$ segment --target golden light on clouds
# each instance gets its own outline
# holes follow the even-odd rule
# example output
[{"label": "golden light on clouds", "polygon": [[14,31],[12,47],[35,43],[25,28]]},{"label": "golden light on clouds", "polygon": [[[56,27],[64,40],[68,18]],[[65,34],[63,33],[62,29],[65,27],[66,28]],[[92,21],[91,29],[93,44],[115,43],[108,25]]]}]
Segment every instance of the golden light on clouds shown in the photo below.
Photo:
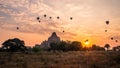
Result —
[{"label": "golden light on clouds", "polygon": [[[102,46],[106,43],[110,43],[112,45],[119,45],[120,43],[116,43],[110,40],[109,39],[110,36],[115,36],[117,40],[120,40],[120,32],[119,34],[120,29],[119,25],[120,19],[120,7],[119,9],[120,4],[120,0],[76,0],[22,0],[18,1],[14,0],[1,0],[0,3],[0,33],[2,33],[0,37],[1,37],[0,42],[1,43],[5,40],[12,37],[8,34],[8,33],[13,31],[15,33],[9,33],[14,35],[11,36],[13,37],[17,37],[26,39],[26,45],[33,45],[46,39],[50,36],[52,32],[56,32],[61,38],[61,39],[68,40],[76,40],[80,41],[84,44],[90,46],[88,45],[97,44]],[[92,42],[90,41],[86,43],[83,43],[84,41],[81,40],[83,40],[88,39],[89,37],[91,41],[92,39]],[[107,27],[105,23],[106,20],[110,20],[110,23]],[[40,16],[40,24],[36,19],[36,17]],[[24,35],[16,35],[16,33],[21,33]],[[14,29],[17,27],[21,27],[20,28],[19,30]],[[56,19],[57,16],[61,17],[58,19]],[[105,34],[105,30],[108,30],[107,34],[106,32]],[[27,33],[30,37],[26,37]],[[63,29],[66,32],[62,33]],[[48,16],[44,17],[44,15],[45,14]],[[70,18],[71,17],[74,19],[70,20]],[[49,19],[49,17],[52,17],[52,19]]]}]

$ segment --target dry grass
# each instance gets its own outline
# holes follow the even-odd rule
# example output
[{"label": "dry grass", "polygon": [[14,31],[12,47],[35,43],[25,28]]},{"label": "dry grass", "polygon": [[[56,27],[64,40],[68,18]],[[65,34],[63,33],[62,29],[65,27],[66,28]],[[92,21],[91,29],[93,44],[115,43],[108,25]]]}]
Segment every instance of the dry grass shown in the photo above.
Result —
[{"label": "dry grass", "polygon": [[120,68],[120,53],[118,52],[103,52],[105,51],[101,52],[91,51],[86,52],[82,51],[81,52],[79,51],[72,51],[70,52],[54,52],[56,53],[50,52],[43,52],[35,53],[27,54],[19,53],[15,53],[11,54],[6,52],[2,53],[0,53],[0,68]]}]

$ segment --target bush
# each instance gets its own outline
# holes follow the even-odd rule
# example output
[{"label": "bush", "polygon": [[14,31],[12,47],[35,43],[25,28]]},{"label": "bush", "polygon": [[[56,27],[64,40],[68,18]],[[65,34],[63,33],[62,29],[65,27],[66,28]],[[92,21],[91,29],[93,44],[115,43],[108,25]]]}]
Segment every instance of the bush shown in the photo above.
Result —
[{"label": "bush", "polygon": [[43,50],[39,47],[33,47],[32,50],[34,52],[38,52]]}]

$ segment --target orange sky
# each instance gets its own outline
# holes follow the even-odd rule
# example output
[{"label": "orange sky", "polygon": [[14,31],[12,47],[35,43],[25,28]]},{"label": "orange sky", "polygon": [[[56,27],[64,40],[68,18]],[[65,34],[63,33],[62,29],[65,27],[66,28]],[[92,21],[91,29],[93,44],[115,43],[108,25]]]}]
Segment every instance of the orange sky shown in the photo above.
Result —
[{"label": "orange sky", "polygon": [[[120,22],[120,0],[21,0],[19,1],[15,0],[9,1],[11,0],[1,0],[0,3],[0,41],[1,45],[7,39],[16,37],[21,39],[25,41],[26,45],[33,46],[36,44],[40,44],[43,41],[48,39],[52,32],[56,32],[61,39],[66,40],[75,40],[83,42],[87,39],[89,39],[91,45],[92,44],[96,44],[102,46],[104,46],[105,43],[109,43],[111,46],[115,46],[120,44],[120,42],[117,43],[114,41],[116,40],[120,41],[120,26],[119,28]],[[40,24],[36,19],[39,15],[41,22]],[[105,24],[106,19],[110,21],[110,24],[108,25]],[[109,39],[113,36],[115,40],[114,40],[113,41]],[[17,30],[16,31],[16,27],[18,27],[21,29]],[[47,16],[46,18],[42,15],[46,14]],[[73,16],[73,20],[68,19]],[[57,16],[61,17],[59,18],[61,19],[56,19]],[[48,19],[51,15],[52,19]],[[104,32],[107,28],[108,32]],[[66,32],[62,33],[63,29]]]}]

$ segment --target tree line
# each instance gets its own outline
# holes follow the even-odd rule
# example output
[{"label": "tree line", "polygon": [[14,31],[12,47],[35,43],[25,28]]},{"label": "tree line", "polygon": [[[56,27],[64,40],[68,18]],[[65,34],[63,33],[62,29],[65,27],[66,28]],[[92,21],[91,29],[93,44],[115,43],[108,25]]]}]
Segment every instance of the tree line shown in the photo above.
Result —
[{"label": "tree line", "polygon": [[[50,48],[46,50],[48,51],[52,51],[50,50],[54,51],[58,50],[56,51],[105,51],[105,50],[109,51],[110,45],[109,44],[105,44],[105,46],[103,47],[99,46],[95,44],[94,44],[90,47],[83,47],[82,43],[78,41],[62,41],[58,42],[54,42],[50,43]],[[14,39],[9,39],[5,41],[2,43],[2,47],[0,48],[0,52],[22,52],[29,51],[38,52],[42,50],[45,50],[39,46],[41,45],[37,45],[31,48],[32,47],[29,47],[25,46],[25,45],[24,41],[19,39],[20,38],[12,38]],[[120,46],[117,46],[112,48],[114,52],[115,51],[120,51]]]}]

